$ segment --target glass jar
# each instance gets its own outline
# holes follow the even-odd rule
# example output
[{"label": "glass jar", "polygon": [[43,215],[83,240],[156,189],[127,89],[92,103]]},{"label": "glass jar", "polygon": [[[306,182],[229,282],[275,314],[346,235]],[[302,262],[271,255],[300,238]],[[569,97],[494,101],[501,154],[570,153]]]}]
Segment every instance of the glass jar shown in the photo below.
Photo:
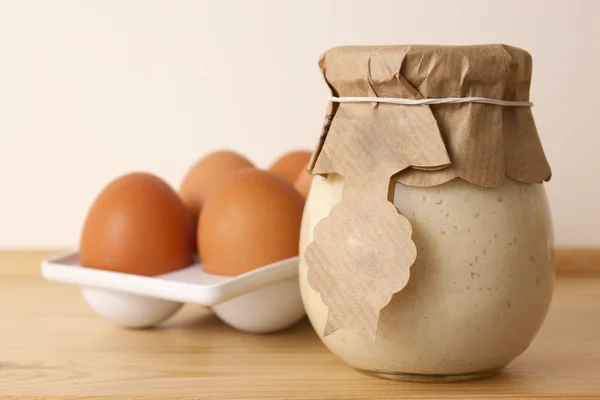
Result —
[{"label": "glass jar", "polygon": [[[436,187],[420,188],[396,184],[393,203],[411,223],[418,255],[406,287],[394,295],[388,305],[381,311],[377,338],[374,342],[358,332],[342,329],[322,339],[329,350],[353,367],[391,378],[419,380],[453,380],[474,378],[497,370],[507,365],[527,348],[538,331],[546,315],[552,297],[554,274],[552,259],[552,226],[545,190],[541,184],[527,185],[509,179],[499,188],[482,188],[462,180],[454,180]],[[315,227],[341,199],[344,181],[340,175],[330,174],[327,178],[315,176],[306,204],[301,232],[300,254],[304,254]],[[323,332],[328,311],[318,295],[307,283],[307,263],[300,258],[300,286],[305,309],[316,332]]]},{"label": "glass jar", "polygon": [[[304,211],[300,243],[300,286],[305,309],[313,327],[327,348],[352,367],[392,379],[428,381],[466,380],[489,375],[505,366],[527,349],[542,325],[551,302],[554,278],[552,221],[543,181],[550,179],[550,170],[542,150],[529,108],[507,110],[497,105],[467,104],[443,104],[429,107],[439,127],[442,146],[448,150],[449,164],[404,169],[390,177],[388,199],[413,228],[410,236],[417,252],[408,281],[380,311],[375,338],[357,329],[328,329],[328,306],[309,278],[310,262],[307,258],[307,249],[315,240],[315,230],[339,204],[367,195],[367,186],[356,186],[351,196],[346,196],[344,174],[367,174],[359,168],[348,168],[347,160],[363,156],[344,152],[353,145],[337,146],[335,141],[353,134],[335,128],[336,118],[345,118],[355,110],[350,123],[342,126],[348,131],[361,124],[360,118],[372,118],[370,132],[357,128],[358,135],[389,135],[393,121],[380,130],[378,108],[338,110],[344,104],[330,106],[323,134],[309,169],[315,175]],[[527,52],[507,46],[422,47],[416,46],[381,48],[338,48],[329,63],[323,55],[321,66],[334,95],[343,95],[350,81],[356,97],[356,82],[367,75],[372,89],[379,94],[376,84],[386,80],[370,75],[382,59],[388,71],[397,71],[389,66],[399,59],[397,74],[389,74],[391,85],[402,82],[424,97],[461,97],[478,95],[509,100],[528,100],[531,62]],[[331,248],[344,241],[361,241],[329,235],[327,245]],[[372,167],[378,164],[378,152],[387,152],[387,146],[381,149],[362,149],[373,156]],[[357,71],[352,78],[352,65],[362,65],[362,60],[368,60],[368,72]],[[361,226],[357,230],[375,230],[382,238],[386,233],[384,224],[379,227]],[[377,263],[363,267],[376,277],[379,272]],[[492,65],[498,65],[504,60],[506,68],[494,74]],[[431,149],[418,147],[414,152],[426,154]],[[437,70],[442,79],[428,79]],[[350,72],[339,68],[350,63]],[[456,91],[445,92],[453,83]],[[341,272],[345,265],[335,265]]]}]

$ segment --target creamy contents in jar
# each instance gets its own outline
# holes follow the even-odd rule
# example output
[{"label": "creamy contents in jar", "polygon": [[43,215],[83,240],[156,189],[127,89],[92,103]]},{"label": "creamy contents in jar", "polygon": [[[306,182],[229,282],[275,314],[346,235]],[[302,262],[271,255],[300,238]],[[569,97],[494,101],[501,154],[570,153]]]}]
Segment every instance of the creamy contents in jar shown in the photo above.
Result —
[{"label": "creamy contents in jar", "polygon": [[[376,342],[355,331],[343,329],[321,339],[332,352],[352,366],[365,370],[384,373],[439,374],[465,374],[495,369],[505,366],[526,349],[542,324],[551,301],[554,277],[552,258],[553,236],[548,202],[542,184],[525,185],[508,178],[500,188],[483,188],[458,179],[439,186],[424,188],[396,185],[394,203],[402,215],[410,220],[418,253],[407,286],[393,297],[389,304],[381,311]],[[344,179],[335,173],[326,178],[315,176],[305,208],[300,241],[300,280],[303,299],[307,314],[320,337],[325,327],[327,311],[318,294],[309,287],[306,279],[308,267],[302,257],[307,245],[311,242],[314,228],[341,199]]]}]

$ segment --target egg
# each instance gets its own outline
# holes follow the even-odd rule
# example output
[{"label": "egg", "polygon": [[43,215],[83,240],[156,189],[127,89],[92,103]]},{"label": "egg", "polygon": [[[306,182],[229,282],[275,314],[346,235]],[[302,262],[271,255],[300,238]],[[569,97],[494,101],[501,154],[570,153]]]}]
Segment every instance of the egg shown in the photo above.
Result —
[{"label": "egg", "polygon": [[247,168],[254,168],[253,164],[243,156],[234,152],[226,150],[220,150],[212,153],[200,159],[189,169],[182,182],[178,192],[190,212],[193,224],[195,227],[203,205],[209,194],[221,181],[232,173],[240,169]]},{"label": "egg", "polygon": [[198,246],[205,270],[211,274],[233,276],[285,259],[298,255],[300,229],[304,200],[291,183],[270,172],[256,169],[246,169],[234,173],[219,185],[205,202],[198,226]]},{"label": "egg", "polygon": [[285,154],[278,159],[269,167],[269,171],[275,173],[293,184],[303,169],[309,161],[311,157],[311,153],[308,151],[293,151]]},{"label": "egg", "polygon": [[187,209],[178,195],[166,182],[154,175],[146,173],[131,173],[114,180],[100,193],[91,206],[84,223],[80,240],[80,264],[85,267],[146,276],[153,276],[174,271],[192,264],[194,256],[193,229]]},{"label": "egg", "polygon": [[313,176],[308,171],[308,163],[300,173],[294,183],[295,187],[304,198],[307,198],[312,182]]}]

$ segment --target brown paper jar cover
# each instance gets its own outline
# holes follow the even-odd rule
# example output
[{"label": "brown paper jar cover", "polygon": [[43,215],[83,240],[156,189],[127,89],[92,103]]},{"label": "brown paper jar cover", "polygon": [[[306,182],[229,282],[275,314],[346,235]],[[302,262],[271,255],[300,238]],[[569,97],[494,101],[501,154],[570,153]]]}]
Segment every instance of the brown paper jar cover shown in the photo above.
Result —
[{"label": "brown paper jar cover", "polygon": [[[322,135],[308,168],[312,174],[343,173],[344,155],[348,149],[340,148],[338,136],[347,135],[349,130],[369,130],[375,141],[390,135],[403,135],[406,143],[414,143],[417,147],[392,149],[401,159],[407,156],[411,167],[396,171],[395,180],[405,185],[426,187],[439,185],[458,177],[474,184],[486,187],[501,186],[507,176],[523,183],[538,183],[551,179],[551,170],[541,144],[530,107],[512,107],[475,103],[429,105],[404,105],[377,103],[330,103]],[[349,46],[330,49],[321,56],[319,65],[334,97],[392,97],[413,99],[459,97],[482,97],[513,101],[529,101],[532,61],[530,54],[523,49],[501,44],[463,46],[402,45],[396,46]],[[426,165],[414,164],[415,158],[423,160],[440,153],[440,145],[450,158],[448,163],[438,160]],[[441,141],[425,140],[415,144],[416,136],[434,138],[441,134]],[[399,123],[409,123],[411,128],[396,132]]]}]

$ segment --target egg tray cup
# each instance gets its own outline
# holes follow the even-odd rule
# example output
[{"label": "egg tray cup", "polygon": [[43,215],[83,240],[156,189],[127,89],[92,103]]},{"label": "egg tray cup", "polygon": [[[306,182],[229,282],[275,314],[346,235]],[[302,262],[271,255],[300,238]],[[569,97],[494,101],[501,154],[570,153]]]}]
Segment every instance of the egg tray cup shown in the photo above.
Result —
[{"label": "egg tray cup", "polygon": [[200,263],[166,274],[150,277],[87,268],[79,265],[79,254],[75,252],[47,259],[41,265],[42,276],[49,281],[78,285],[87,304],[99,315],[120,326],[130,328],[148,328],[160,324],[175,314],[184,303],[193,303],[208,307],[223,321],[238,330],[256,333],[274,332],[288,327],[300,320],[305,314],[301,298],[298,280],[298,257],[289,258],[233,277],[212,275],[204,271]]}]

